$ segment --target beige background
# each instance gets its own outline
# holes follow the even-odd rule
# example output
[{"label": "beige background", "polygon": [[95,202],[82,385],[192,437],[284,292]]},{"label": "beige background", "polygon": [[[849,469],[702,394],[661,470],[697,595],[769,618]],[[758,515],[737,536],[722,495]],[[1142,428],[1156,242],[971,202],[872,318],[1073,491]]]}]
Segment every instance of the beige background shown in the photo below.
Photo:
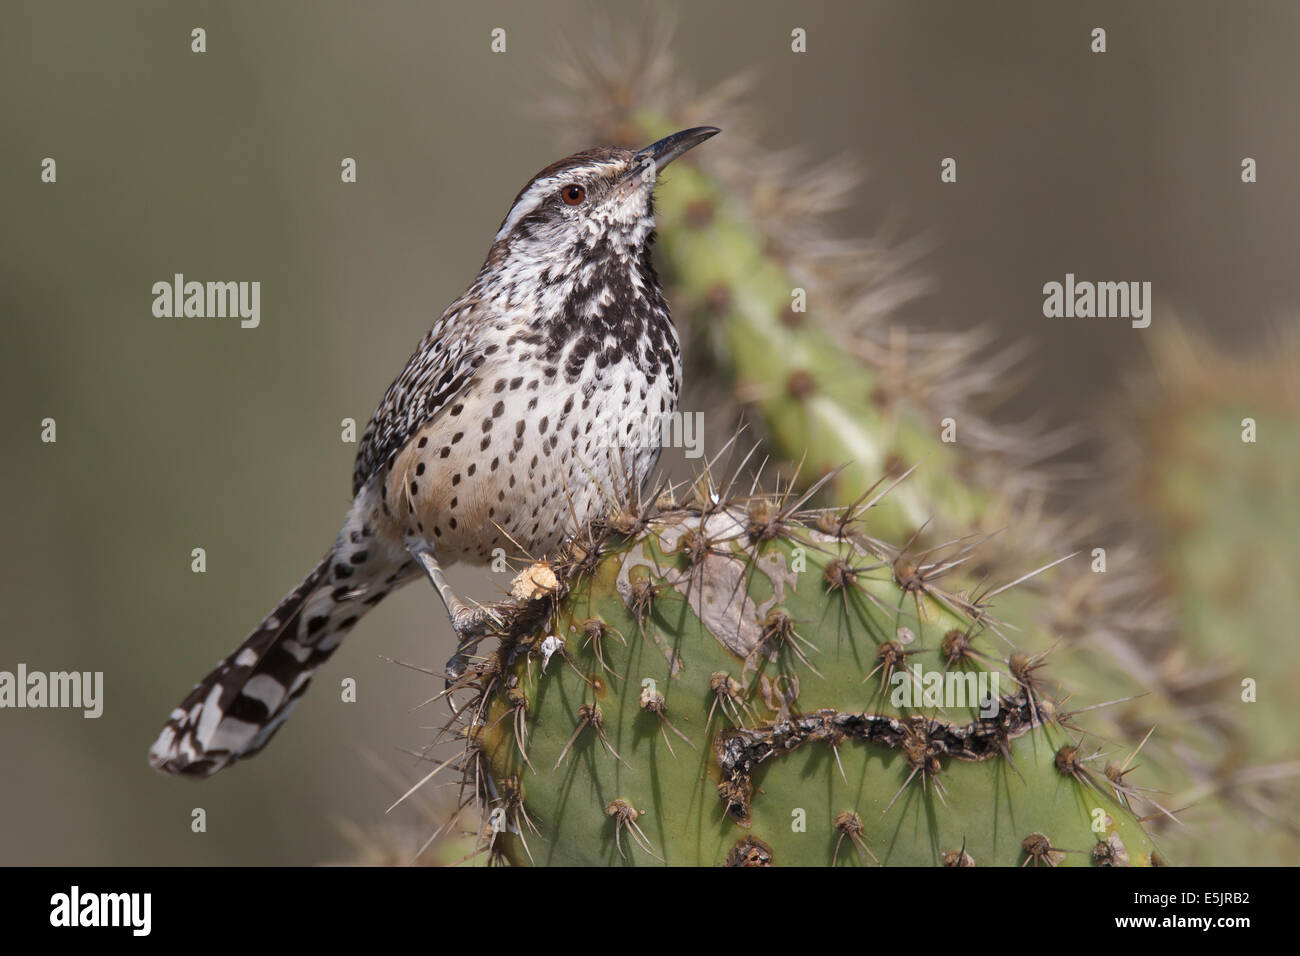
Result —
[{"label": "beige background", "polygon": [[[0,291],[4,329],[0,377],[5,545],[0,555],[0,668],[104,670],[106,713],[94,722],[67,711],[0,711],[0,863],[306,863],[347,855],[336,821],[379,821],[396,785],[375,772],[373,758],[413,780],[414,763],[398,751],[426,743],[434,714],[410,710],[435,688],[428,679],[378,659],[381,654],[436,667],[446,656],[449,630],[432,590],[413,586],[377,608],[336,656],[267,754],[199,786],[153,775],[144,754],[170,707],[300,579],[331,540],[346,506],[354,447],[339,442],[340,418],[364,420],[431,320],[471,279],[512,196],[538,167],[586,145],[537,114],[536,95],[560,34],[581,47],[596,7],[574,3],[10,2],[0,7]],[[846,234],[872,234],[887,220],[936,243],[925,264],[936,291],[908,308],[915,321],[958,328],[992,322],[1009,342],[1032,339],[1032,376],[1012,413],[1043,409],[1057,425],[1082,419],[1114,392],[1120,370],[1142,360],[1140,341],[1124,322],[1044,320],[1040,286],[1071,271],[1083,278],[1153,281],[1158,305],[1200,318],[1228,345],[1257,337],[1270,320],[1290,321],[1300,290],[1296,261],[1300,6],[1282,3],[809,3],[680,4],[676,57],[697,86],[753,69],[766,146],[854,156],[873,176],[836,224]],[[262,281],[262,327],[243,332],[233,320],[154,320],[150,285],[179,271],[193,278]],[[608,4],[621,31],[644,29],[643,6]],[[499,585],[457,570],[452,581],[485,598]],[[1261,182],[1243,187],[1237,173],[1242,155],[1258,158]],[[1110,53],[1090,55],[1088,30],[1107,27]],[[359,159],[360,183],[339,184],[341,157]],[[959,184],[939,184],[938,161],[958,158]],[[357,677],[360,702],[339,703],[338,681]],[[509,53],[489,53],[489,29],[507,28]],[[789,53],[791,27],[808,29],[808,54]],[[57,158],[58,185],[38,182],[42,157]],[[208,53],[189,53],[189,29],[208,29]],[[57,418],[58,444],[40,444],[39,422]],[[208,573],[190,573],[189,550],[207,548]],[[208,833],[190,833],[190,810],[207,809]]]}]

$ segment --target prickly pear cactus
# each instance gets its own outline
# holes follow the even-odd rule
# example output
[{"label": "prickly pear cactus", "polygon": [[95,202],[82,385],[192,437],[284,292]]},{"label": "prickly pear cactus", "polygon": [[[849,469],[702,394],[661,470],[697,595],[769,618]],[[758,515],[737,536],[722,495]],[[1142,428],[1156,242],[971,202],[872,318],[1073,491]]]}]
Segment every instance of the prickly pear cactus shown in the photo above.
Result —
[{"label": "prickly pear cactus", "polygon": [[[842,168],[802,166],[745,137],[744,109],[734,100],[735,86],[697,97],[661,77],[674,76],[662,51],[637,70],[635,57],[613,58],[572,75],[568,120],[616,138],[631,116],[638,136],[709,117],[727,129],[710,155],[686,163],[658,195],[667,220],[657,252],[661,272],[672,288],[675,312],[713,367],[713,388],[726,389],[764,440],[763,453],[808,483],[830,474],[820,501],[847,504],[883,472],[893,490],[872,513],[873,534],[925,549],[956,538],[988,538],[976,556],[949,575],[949,586],[974,588],[982,578],[1010,580],[1037,566],[1033,580],[997,597],[998,612],[1017,624],[1022,650],[1033,655],[1052,649],[1053,686],[1075,699],[1123,702],[1093,714],[1098,732],[1118,748],[1140,747],[1148,786],[1137,799],[1139,812],[1193,842],[1206,842],[1176,821],[1177,812],[1205,796],[1186,754],[1212,752],[1203,723],[1179,703],[1162,670],[1163,651],[1175,640],[1173,608],[1153,575],[1151,556],[1105,519],[1112,509],[1062,508],[1069,497],[1061,474],[1042,463],[1071,442],[1071,435],[994,424],[980,412],[997,406],[1017,363],[1013,350],[999,350],[979,332],[922,331],[896,314],[897,306],[917,294],[905,249],[874,241],[842,239],[829,232],[821,216],[845,205],[853,180]],[[1109,555],[1109,566],[1098,565],[1097,547]],[[1071,550],[1073,559],[1051,566]]]},{"label": "prickly pear cactus", "polygon": [[918,555],[863,535],[855,511],[796,514],[793,501],[759,498],[698,508],[630,509],[583,537],[555,566],[535,565],[516,583],[538,598],[513,611],[501,645],[461,682],[474,701],[459,709],[465,776],[485,811],[484,847],[496,861],[544,865],[1149,865],[1158,861],[1152,843],[1127,805],[1127,767],[1103,761],[1051,693],[1042,658],[1016,652],[980,597],[945,590],[945,573],[969,556],[963,546]]}]

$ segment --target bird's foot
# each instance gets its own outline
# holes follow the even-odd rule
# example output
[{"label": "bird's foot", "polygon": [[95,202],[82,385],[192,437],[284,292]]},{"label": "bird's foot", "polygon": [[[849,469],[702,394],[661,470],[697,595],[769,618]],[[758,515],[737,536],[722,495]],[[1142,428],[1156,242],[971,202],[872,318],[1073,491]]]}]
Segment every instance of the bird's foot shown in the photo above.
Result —
[{"label": "bird's foot", "polygon": [[468,668],[470,652],[485,638],[499,631],[503,623],[499,615],[489,607],[460,605],[453,610],[450,616],[451,622],[457,641],[457,651],[447,662],[445,670],[449,683],[453,683],[461,678]]}]

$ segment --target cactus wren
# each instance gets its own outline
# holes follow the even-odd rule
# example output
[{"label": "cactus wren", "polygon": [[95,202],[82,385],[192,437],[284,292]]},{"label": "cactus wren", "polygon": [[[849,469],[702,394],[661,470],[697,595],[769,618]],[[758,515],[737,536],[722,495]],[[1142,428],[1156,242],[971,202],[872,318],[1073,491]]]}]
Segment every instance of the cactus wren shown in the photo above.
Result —
[{"label": "cactus wren", "polygon": [[353,472],[353,503],[333,547],[300,585],[176,707],[150,751],[151,766],[160,771],[205,777],[262,749],[288,716],[313,676],[361,616],[394,589],[425,573],[446,606],[459,646],[446,668],[452,679],[465,671],[469,649],[491,630],[487,612],[459,601],[446,582],[441,568],[456,561],[483,564],[502,552],[543,557],[580,523],[598,514],[619,484],[640,487],[659,456],[659,423],[675,410],[681,379],[680,346],[651,258],[655,177],[669,162],[719,131],[702,126],[679,132],[638,151],[607,147],[577,153],[542,170],[518,193],[473,284],[438,319],[382,398],[363,436]]}]

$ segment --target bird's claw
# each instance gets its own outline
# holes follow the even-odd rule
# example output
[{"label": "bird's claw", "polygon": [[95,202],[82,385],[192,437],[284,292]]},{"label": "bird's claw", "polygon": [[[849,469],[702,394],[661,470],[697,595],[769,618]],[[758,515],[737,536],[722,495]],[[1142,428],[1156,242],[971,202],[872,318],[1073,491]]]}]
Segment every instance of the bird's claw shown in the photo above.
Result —
[{"label": "bird's claw", "polygon": [[475,607],[461,606],[452,614],[451,621],[457,640],[457,649],[454,655],[446,662],[445,669],[449,685],[459,680],[468,668],[470,651],[481,641],[495,632],[502,623],[498,615],[486,607]]}]

